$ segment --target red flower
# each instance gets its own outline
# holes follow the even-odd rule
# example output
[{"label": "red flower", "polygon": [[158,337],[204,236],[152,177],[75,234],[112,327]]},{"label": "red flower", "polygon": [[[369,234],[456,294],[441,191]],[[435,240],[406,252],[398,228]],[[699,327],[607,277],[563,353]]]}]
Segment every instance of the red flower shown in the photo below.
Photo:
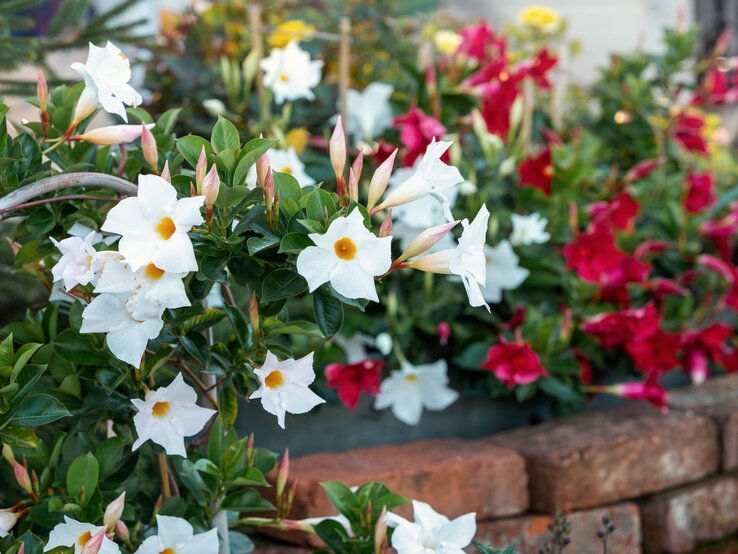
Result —
[{"label": "red flower", "polygon": [[627,287],[628,283],[641,283],[649,277],[651,270],[651,264],[642,261],[635,256],[631,256],[626,258],[615,268],[603,274],[600,281],[601,287],[601,298],[606,301],[628,306],[630,298]]},{"label": "red flower", "polygon": [[550,148],[544,148],[538,155],[530,157],[521,162],[518,169],[520,185],[528,185],[536,187],[543,191],[546,195],[550,195],[553,175],[552,157]]},{"label": "red flower", "polygon": [[482,21],[476,24],[471,24],[464,27],[460,32],[462,39],[458,52],[476,60],[480,61],[486,58],[490,48],[500,43],[502,39],[497,39],[493,29],[488,21]]},{"label": "red flower", "polygon": [[347,364],[334,363],[329,365],[325,369],[325,374],[328,386],[338,389],[338,398],[345,406],[352,410],[357,407],[361,393],[365,392],[373,396],[379,394],[381,379],[381,370],[385,364],[380,360],[367,360],[359,362]]},{"label": "red flower", "polygon": [[593,369],[590,362],[589,358],[579,350],[573,350],[573,355],[575,360],[579,366],[580,370],[579,378],[582,383],[588,385],[592,383],[594,378],[593,373]]},{"label": "red flower", "polygon": [[563,252],[568,267],[576,271],[583,280],[594,283],[599,283],[605,274],[616,270],[626,259],[625,254],[617,248],[612,230],[608,226],[598,225],[584,233],[578,235],[574,242],[565,246]]},{"label": "red flower", "polygon": [[521,342],[511,343],[502,341],[488,349],[486,362],[481,367],[494,373],[496,377],[510,388],[514,388],[517,385],[523,385],[533,383],[539,378],[548,374],[542,365],[539,357],[529,344]]},{"label": "red flower", "polygon": [[738,230],[738,203],[732,203],[728,214],[719,220],[714,220],[706,221],[700,225],[700,232],[710,238],[715,245],[722,259],[728,261],[732,259],[732,239]]},{"label": "red flower", "polygon": [[667,409],[668,393],[656,379],[648,376],[644,382],[629,382],[617,384],[612,387],[613,394],[625,398],[646,400],[663,411]]},{"label": "red flower", "polygon": [[657,329],[656,331],[644,336],[637,337],[626,344],[626,350],[631,357],[637,369],[651,376],[658,376],[681,364],[677,356],[681,345],[681,339],[680,335]]},{"label": "red flower", "polygon": [[626,184],[639,181],[646,178],[651,172],[664,163],[665,159],[662,157],[658,157],[660,158],[648,159],[640,162],[631,168],[624,176],[623,181]]},{"label": "red flower", "polygon": [[517,69],[517,74],[522,77],[530,76],[537,86],[543,89],[550,89],[551,85],[547,75],[549,71],[555,67],[558,61],[557,57],[551,54],[547,47],[538,52],[536,56],[531,60],[527,60],[519,65]]},{"label": "red flower", "polygon": [[694,104],[710,104],[715,105],[729,103],[733,103],[738,101],[738,76],[729,74],[717,68],[710,68],[704,74],[701,81],[700,86],[692,102]]},{"label": "red flower", "polygon": [[405,115],[394,119],[393,126],[400,127],[400,141],[406,146],[408,150],[404,156],[403,163],[406,166],[412,166],[418,157],[424,154],[427,147],[433,140],[441,137],[447,131],[443,124],[433,117],[426,114],[419,108],[414,107]]},{"label": "red flower", "polygon": [[588,206],[588,212],[592,216],[594,225],[598,225],[604,222],[609,222],[615,229],[622,230],[631,229],[634,221],[639,211],[639,204],[627,191],[623,191],[609,202],[599,202]]},{"label": "red flower", "polygon": [[659,324],[659,317],[656,307],[652,302],[640,308],[634,308],[617,312],[600,314],[585,321],[583,327],[584,332],[598,337],[603,346],[607,348],[623,345],[629,341],[648,336],[658,330]]},{"label": "red flower", "polygon": [[704,119],[698,115],[691,115],[682,113],[677,116],[673,130],[675,140],[684,148],[689,151],[703,155],[707,155],[707,145],[702,134],[705,123]]},{"label": "red flower", "polygon": [[723,352],[725,340],[732,336],[733,332],[731,327],[723,323],[718,322],[699,331],[693,331],[682,334],[682,345],[684,349],[684,370],[689,373],[694,384],[700,384],[705,381],[708,373],[708,358],[719,360]]},{"label": "red flower", "polygon": [[715,202],[716,198],[714,192],[714,179],[711,172],[699,173],[689,171],[687,175],[687,193],[684,200],[685,207],[689,213],[693,214],[698,213],[709,207]]},{"label": "red flower", "polygon": [[[490,133],[497,134],[500,138],[505,139],[510,127],[510,112],[519,92],[517,86],[517,81],[511,77],[504,73],[499,82],[493,83],[483,86],[480,90],[480,96],[482,100],[481,113],[487,125],[487,128]],[[501,80],[504,74],[505,79]]]}]

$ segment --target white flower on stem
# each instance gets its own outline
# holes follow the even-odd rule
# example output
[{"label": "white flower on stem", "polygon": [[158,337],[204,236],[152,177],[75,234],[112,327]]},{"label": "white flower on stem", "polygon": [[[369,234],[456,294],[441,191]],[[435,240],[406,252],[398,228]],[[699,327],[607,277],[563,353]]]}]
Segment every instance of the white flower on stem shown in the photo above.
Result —
[{"label": "white flower on stem", "polygon": [[276,103],[281,105],[285,100],[291,101],[303,98],[311,100],[315,97],[312,89],[320,83],[323,60],[311,60],[309,53],[301,49],[297,41],[290,41],[285,48],[273,48],[268,57],[263,59],[259,64],[264,73],[264,84],[274,93]]},{"label": "white flower on stem", "polygon": [[385,209],[406,204],[429,194],[445,193],[464,180],[457,168],[446,164],[440,159],[451,146],[453,142],[435,141],[428,146],[424,155],[413,175],[391,191],[384,200],[375,210]]},{"label": "white flower on stem", "polygon": [[208,421],[216,412],[211,409],[197,406],[197,394],[194,389],[185,383],[182,377],[179,373],[168,386],[159,388],[146,394],[145,400],[130,399],[138,412],[132,419],[138,436],[131,449],[136,450],[144,443],[149,440],[163,447],[167,454],[186,457],[184,438],[192,436],[200,432]]},{"label": "white flower on stem", "polygon": [[13,528],[17,522],[18,518],[17,514],[10,510],[0,510],[0,538],[3,538],[8,535]]},{"label": "white flower on stem", "polygon": [[112,43],[108,41],[105,47],[98,47],[90,42],[88,56],[86,63],[73,63],[71,67],[85,80],[85,87],[77,103],[73,120],[78,123],[100,106],[109,113],[118,115],[127,123],[127,115],[124,106],[138,106],[142,101],[141,95],[128,83],[131,78],[130,62],[126,55]]},{"label": "white flower on stem", "polygon": [[280,362],[274,354],[267,352],[265,361],[261,368],[255,369],[255,373],[261,385],[250,397],[250,399],[261,399],[262,406],[267,412],[276,416],[280,427],[285,428],[285,413],[300,414],[305,413],[325,401],[312,391],[308,386],[315,380],[315,374],[313,368],[313,352],[297,360],[291,358]]},{"label": "white flower on stem", "polygon": [[356,142],[363,141],[370,141],[378,137],[392,125],[393,114],[391,105],[389,101],[394,89],[390,84],[375,82],[368,85],[362,92],[352,89],[347,92],[347,112],[348,116],[347,127],[348,132]]},{"label": "white flower on stem", "polygon": [[509,241],[513,245],[545,244],[550,238],[550,234],[544,230],[548,223],[548,219],[541,217],[537,212],[529,215],[524,215],[512,214],[512,225],[513,229]]},{"label": "white flower on stem", "polygon": [[149,340],[157,338],[163,326],[161,316],[164,310],[160,306],[141,301],[135,302],[129,302],[129,294],[112,294],[104,293],[94,298],[84,310],[82,316],[83,320],[80,333],[106,333],[106,343],[113,354],[119,359],[134,366],[138,367]]},{"label": "white flower on stem", "polygon": [[72,236],[57,242],[53,237],[49,238],[63,255],[52,268],[52,276],[55,282],[63,281],[65,289],[69,291],[77,285],[86,285],[94,282],[100,269],[97,252],[93,246],[95,235],[94,231],[88,234],[84,239]]},{"label": "white flower on stem", "polygon": [[496,303],[502,301],[502,290],[513,290],[520,286],[529,275],[529,270],[520,267],[518,257],[513,250],[511,245],[507,240],[503,240],[496,247],[485,246],[484,253],[486,264],[486,276],[485,283],[482,289],[482,295],[487,302]]},{"label": "white flower on stem", "polygon": [[213,528],[205,533],[195,534],[192,526],[184,519],[176,517],[157,515],[157,534],[149,537],[143,542],[135,554],[218,554],[219,544],[217,529]]},{"label": "white flower on stem", "polygon": [[417,425],[420,421],[423,408],[438,411],[445,409],[459,397],[458,393],[448,387],[447,366],[445,359],[430,364],[414,366],[407,363],[403,364],[401,370],[396,370],[381,383],[380,391],[375,400],[374,409],[382,409],[391,408],[394,415],[401,421],[410,425]]},{"label": "white flower on stem", "polygon": [[[105,126],[86,131],[81,134],[77,134],[70,136],[70,140],[75,141],[83,141],[98,145],[113,145],[130,143],[142,136],[144,125],[113,125],[111,126]],[[146,126],[151,129],[155,124],[150,124]]]},{"label": "white flower on stem", "polygon": [[310,239],[317,245],[306,247],[297,257],[297,272],[307,280],[311,293],[323,284],[329,282],[337,292],[347,298],[363,298],[378,301],[374,278],[387,272],[391,265],[391,236],[378,238],[364,226],[364,217],[356,207],[348,216],[335,219],[323,235],[315,233],[309,234]]},{"label": "white flower on stem", "polygon": [[121,235],[118,249],[134,271],[151,264],[165,271],[184,273],[198,270],[193,247],[188,234],[192,227],[204,223],[200,210],[204,202],[204,196],[189,197],[178,200],[176,191],[172,185],[164,179],[155,175],[140,175],[138,181],[138,193],[136,197],[127,198],[122,200],[108,212],[101,230]]},{"label": "white flower on stem", "polygon": [[[74,548],[74,554],[81,554],[85,545],[105,527],[77,521],[64,515],[64,523],[57,524],[52,530],[49,535],[49,539],[44,549],[44,553],[60,547]],[[120,554],[119,547],[111,540],[104,538],[99,553],[102,554]]]},{"label": "white flower on stem", "polygon": [[[290,146],[288,150],[271,149],[265,154],[273,171],[289,174],[297,181],[300,187],[304,187],[316,184],[316,181],[306,173],[304,164],[299,158],[294,148]],[[248,187],[252,189],[256,187],[257,183],[257,167],[255,163],[249,170],[246,180]]]},{"label": "white flower on stem", "polygon": [[392,547],[400,554],[464,554],[464,548],[470,544],[476,532],[476,513],[469,513],[461,516],[451,521],[443,515],[438,513],[428,504],[413,500],[414,522],[409,521],[402,517],[390,512],[384,517],[388,526],[395,528],[392,537]]}]

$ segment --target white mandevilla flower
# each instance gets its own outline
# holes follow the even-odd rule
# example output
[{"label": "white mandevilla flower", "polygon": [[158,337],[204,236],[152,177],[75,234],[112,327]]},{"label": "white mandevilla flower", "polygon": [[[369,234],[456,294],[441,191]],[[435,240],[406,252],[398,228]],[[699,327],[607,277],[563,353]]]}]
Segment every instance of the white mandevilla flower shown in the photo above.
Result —
[{"label": "white mandevilla flower", "polygon": [[381,383],[380,391],[374,402],[375,409],[382,409],[391,408],[394,415],[401,421],[410,425],[417,425],[420,421],[423,409],[438,411],[445,409],[459,397],[458,393],[448,387],[447,366],[445,359],[430,364],[414,366],[407,363],[403,364],[401,370],[396,370]]},{"label": "white mandevilla flower", "polygon": [[545,244],[550,238],[550,234],[544,230],[548,223],[548,219],[541,217],[537,212],[529,215],[524,215],[512,214],[512,225],[513,229],[509,241],[513,245]]},{"label": "white mandevilla flower", "polygon": [[17,522],[18,518],[17,514],[10,510],[0,510],[0,538],[7,536],[13,528]]},{"label": "white mandevilla flower", "polygon": [[311,100],[315,97],[312,89],[320,83],[323,60],[311,60],[309,53],[301,49],[297,41],[290,41],[285,48],[273,48],[268,57],[260,61],[260,66],[264,73],[264,84],[275,94],[275,100],[279,105],[286,100],[291,101],[303,98]]},{"label": "white mandevilla flower", "polygon": [[138,196],[124,199],[109,211],[101,230],[121,235],[118,249],[134,272],[151,263],[165,272],[184,273],[198,270],[192,243],[188,235],[193,226],[199,225],[204,222],[200,210],[204,203],[204,196],[189,197],[178,200],[176,191],[172,185],[164,179],[155,175],[140,175],[138,181]]},{"label": "white mandevilla flower", "polygon": [[141,95],[128,83],[131,78],[130,62],[126,55],[112,43],[108,41],[104,48],[98,47],[90,42],[88,56],[86,63],[73,63],[71,67],[85,80],[85,87],[79,99],[75,110],[74,121],[79,122],[100,106],[107,112],[118,115],[127,123],[127,115],[124,106],[138,106],[142,101]]},{"label": "white mandevilla flower", "polygon": [[208,421],[216,412],[211,409],[197,406],[197,395],[194,389],[185,383],[182,377],[179,373],[169,385],[147,393],[145,400],[130,399],[138,411],[133,420],[138,437],[131,448],[135,451],[144,443],[149,440],[163,447],[168,455],[178,455],[186,458],[184,438],[192,436],[200,432]]},{"label": "white mandevilla flower", "polygon": [[133,366],[138,367],[149,340],[155,339],[159,334],[163,325],[161,317],[164,309],[160,306],[141,300],[134,302],[129,302],[130,294],[115,294],[103,293],[93,299],[85,308],[82,314],[81,333],[106,333],[106,343],[111,352],[119,359]]},{"label": "white mandevilla flower", "polygon": [[315,380],[315,374],[313,368],[313,352],[302,358],[295,360],[291,358],[280,362],[274,354],[268,351],[265,361],[261,368],[254,369],[261,385],[249,398],[254,399],[261,399],[262,406],[267,412],[276,416],[280,427],[285,428],[285,413],[300,414],[305,413],[325,401],[312,391],[308,386]]},{"label": "white mandevilla flower", "polygon": [[400,554],[464,554],[464,548],[470,544],[476,532],[476,513],[469,513],[461,516],[451,521],[443,515],[438,513],[428,504],[413,500],[414,522],[409,521],[391,512],[384,517],[388,526],[395,528],[392,537],[392,547]]},{"label": "white mandevilla flower", "polygon": [[55,282],[62,281],[67,292],[78,285],[86,285],[94,282],[100,269],[97,252],[93,246],[93,242],[96,237],[94,231],[88,234],[84,239],[75,236],[71,236],[60,241],[50,238],[62,255],[58,262],[52,268],[52,275]]},{"label": "white mandevilla flower", "polygon": [[513,290],[520,286],[529,275],[529,270],[519,267],[519,260],[508,240],[503,240],[496,247],[485,246],[484,253],[486,264],[486,279],[481,293],[487,302],[496,303],[502,301],[502,290]]},{"label": "white mandevilla flower", "polygon": [[[306,173],[304,164],[299,158],[294,148],[292,146],[287,150],[271,149],[266,154],[269,160],[270,166],[273,171],[289,174],[297,181],[300,187],[304,187],[316,184],[316,181]],[[248,187],[252,189],[256,187],[257,181],[256,163],[249,170],[246,180]]]},{"label": "white mandevilla flower", "polygon": [[387,272],[391,265],[391,237],[378,238],[364,226],[364,217],[356,207],[348,216],[335,219],[323,235],[315,233],[309,234],[310,239],[317,245],[306,247],[297,257],[297,272],[307,280],[311,292],[328,281],[338,293],[350,299],[363,298],[378,301],[374,278]]},{"label": "white mandevilla flower", "polygon": [[157,515],[157,534],[146,538],[135,554],[219,554],[219,542],[217,529],[213,528],[205,533],[195,534],[192,526],[184,519],[176,517]]},{"label": "white mandevilla flower", "polygon": [[418,163],[416,171],[405,181],[391,191],[377,209],[385,209],[408,203],[430,194],[445,193],[455,186],[464,181],[458,169],[443,162],[441,158],[451,146],[453,142],[434,141],[427,148],[422,160]]},{"label": "white mandevilla flower", "polygon": [[[96,526],[89,523],[79,522],[64,515],[64,523],[57,524],[50,533],[48,542],[44,548],[44,553],[59,547],[74,547],[74,554],[81,554],[86,543],[95,535],[99,532],[104,529],[104,526]],[[102,554],[120,554],[119,548],[114,542],[107,538],[104,538],[99,553]]]},{"label": "white mandevilla flower", "polygon": [[363,141],[370,141],[378,137],[386,130],[391,127],[393,116],[392,108],[389,101],[394,89],[390,84],[375,82],[368,85],[362,92],[352,89],[347,92],[347,111],[348,115],[347,128],[348,132],[356,142]]}]

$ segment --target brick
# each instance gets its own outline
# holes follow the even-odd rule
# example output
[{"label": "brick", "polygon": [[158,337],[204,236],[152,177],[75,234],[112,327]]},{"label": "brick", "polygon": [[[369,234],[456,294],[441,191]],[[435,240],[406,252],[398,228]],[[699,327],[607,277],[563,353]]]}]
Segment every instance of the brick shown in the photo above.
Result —
[{"label": "brick", "polygon": [[[615,532],[608,537],[608,552],[620,554],[641,554],[641,527],[638,507],[632,502],[608,507],[570,513],[566,517],[571,524],[570,544],[564,551],[579,554],[602,554],[603,546],[596,533],[603,527],[602,518],[607,515],[615,526]],[[478,523],[476,540],[484,544],[500,548],[512,543],[520,554],[539,554],[543,546],[547,544],[551,537],[548,526],[553,520],[552,516],[534,515]]]},{"label": "brick", "polygon": [[697,543],[721,539],[729,536],[738,531],[738,479],[724,476],[715,478],[680,489],[656,495],[647,500],[642,506],[644,542],[649,552],[667,552],[677,554],[691,552]]},{"label": "brick", "polygon": [[450,518],[476,511],[479,518],[501,517],[522,513],[528,508],[528,491],[524,459],[513,450],[488,443],[453,439],[437,439],[404,444],[355,449],[347,452],[314,454],[292,460],[290,466],[290,476],[297,484],[291,518],[319,517],[336,514],[320,483],[325,481],[338,480],[350,486],[375,481],[384,483],[394,492],[410,498],[427,502]]},{"label": "brick", "polygon": [[718,467],[719,451],[716,426],[710,418],[686,412],[671,411],[665,415],[643,404],[631,404],[613,409],[600,410],[493,436],[490,442],[517,450],[526,458],[532,509],[538,513],[550,514],[558,509],[565,512],[618,502],[694,481],[716,472]]},{"label": "brick", "polygon": [[689,410],[712,417],[719,427],[722,450],[722,468],[727,471],[738,469],[738,373],[725,376],[711,379],[700,385],[696,385],[670,391],[669,396],[669,405],[672,409]]}]

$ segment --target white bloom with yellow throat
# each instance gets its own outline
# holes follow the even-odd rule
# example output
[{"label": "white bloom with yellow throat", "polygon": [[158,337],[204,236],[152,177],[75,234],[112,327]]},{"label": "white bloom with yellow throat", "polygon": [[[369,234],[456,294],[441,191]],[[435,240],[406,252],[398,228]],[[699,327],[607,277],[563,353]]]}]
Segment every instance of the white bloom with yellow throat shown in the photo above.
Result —
[{"label": "white bloom with yellow throat", "polygon": [[60,241],[50,238],[62,255],[58,262],[52,268],[52,276],[55,282],[62,281],[67,292],[78,285],[85,285],[96,282],[99,273],[107,260],[119,256],[114,252],[103,252],[99,255],[93,245],[95,240],[99,234],[92,230],[83,238],[71,236]]},{"label": "white bloom with yellow throat", "polygon": [[374,277],[385,274],[391,267],[391,245],[392,237],[377,237],[365,227],[363,215],[357,207],[348,216],[335,219],[324,234],[311,233],[308,237],[317,245],[306,247],[297,257],[297,272],[307,280],[311,293],[327,281],[342,296],[353,299],[361,298],[378,301]]},{"label": "white bloom with yellow throat", "polygon": [[142,101],[141,95],[128,83],[131,78],[130,62],[126,55],[116,46],[109,41],[103,48],[90,44],[86,63],[73,63],[71,67],[85,80],[85,87],[76,105],[74,119],[77,124],[100,106],[109,113],[118,115],[127,123],[127,116],[125,106],[139,106]]},{"label": "white bloom with yellow throat", "polygon": [[186,456],[184,439],[199,433],[216,411],[196,405],[197,395],[194,389],[185,383],[180,373],[169,385],[149,392],[144,400],[130,399],[138,413],[134,416],[133,421],[138,437],[131,448],[135,451],[148,440],[163,447],[168,455]]},{"label": "white bloom with yellow throat", "polygon": [[[60,547],[74,548],[74,554],[81,554],[85,545],[105,527],[77,521],[64,515],[64,523],[59,523],[51,530],[47,544],[44,548],[44,553]],[[120,554],[120,548],[110,539],[104,538],[98,554]]]},{"label": "white bloom with yellow throat", "polygon": [[297,360],[291,358],[280,362],[274,354],[267,352],[264,364],[254,371],[259,380],[261,387],[251,395],[249,399],[261,399],[262,406],[269,413],[276,416],[280,427],[285,428],[285,419],[286,413],[299,414],[305,413],[325,401],[312,391],[309,387],[316,377],[313,368],[313,352]]},{"label": "white bloom with yellow throat", "polygon": [[297,41],[291,41],[283,48],[273,48],[268,56],[260,62],[260,66],[264,73],[264,84],[275,94],[275,100],[278,104],[303,98],[311,100],[315,98],[312,89],[318,85],[321,79],[322,60],[311,60],[309,53],[301,49]]},{"label": "white bloom with yellow throat", "polygon": [[347,127],[348,132],[357,143],[361,141],[371,141],[379,136],[392,125],[393,113],[389,100],[394,90],[391,85],[379,82],[372,82],[361,92],[351,89],[347,93],[347,112],[348,116]]},{"label": "white bloom with yellow throat", "polygon": [[437,512],[427,503],[416,501],[412,501],[414,516],[414,523],[391,512],[385,516],[385,521],[389,527],[395,528],[392,537],[392,547],[400,554],[464,554],[464,548],[470,544],[476,533],[476,513],[468,513],[451,521],[443,515]]},{"label": "white bloom with yellow throat", "polygon": [[[293,147],[289,147],[287,150],[271,149],[265,154],[268,158],[272,171],[289,174],[297,181],[300,187],[304,187],[316,184],[316,182],[305,170],[305,164],[301,161]],[[246,178],[246,182],[249,188],[254,189],[257,184],[257,178],[256,163],[250,168]]]},{"label": "white bloom with yellow throat", "polygon": [[213,528],[204,533],[195,534],[192,526],[187,520],[177,517],[157,515],[157,534],[146,538],[134,554],[219,554],[219,542],[217,529]]},{"label": "white bloom with yellow throat", "polygon": [[439,360],[431,364],[414,366],[408,363],[404,363],[401,369],[393,371],[391,375],[382,381],[379,392],[374,403],[374,408],[379,410],[389,408],[399,420],[409,425],[417,425],[421,419],[423,409],[438,411],[443,410],[456,401],[459,395],[448,386],[447,365],[445,360]]},{"label": "white bloom with yellow throat", "polygon": [[548,220],[537,213],[527,215],[512,214],[512,232],[509,239],[512,245],[545,244],[550,238],[550,234],[544,230],[548,224]]},{"label": "white bloom with yellow throat", "polygon": [[519,260],[508,240],[503,240],[496,247],[484,246],[484,253],[486,264],[486,276],[485,283],[482,289],[482,295],[487,302],[496,303],[501,302],[503,290],[513,290],[519,287],[529,276],[529,270],[519,266]]},{"label": "white bloom with yellow throat", "polygon": [[204,196],[199,196],[177,199],[176,190],[167,180],[155,175],[140,175],[138,181],[138,195],[134,197],[124,199],[109,211],[101,230],[121,235],[118,250],[134,271],[151,264],[164,271],[179,273],[194,271],[198,269],[193,246],[188,234],[192,227],[204,223],[200,210],[204,203]]}]

